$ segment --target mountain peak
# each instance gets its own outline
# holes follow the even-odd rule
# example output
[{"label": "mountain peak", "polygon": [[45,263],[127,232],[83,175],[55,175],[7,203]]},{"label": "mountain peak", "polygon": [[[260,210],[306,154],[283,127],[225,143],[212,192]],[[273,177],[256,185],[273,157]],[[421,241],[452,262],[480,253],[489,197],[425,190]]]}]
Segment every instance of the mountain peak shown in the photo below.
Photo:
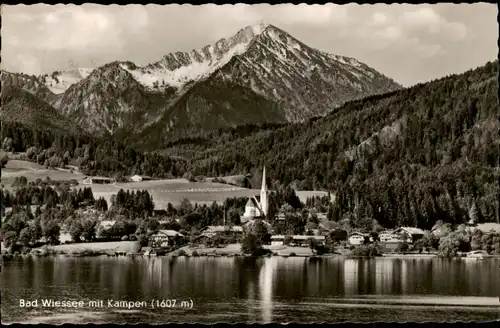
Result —
[{"label": "mountain peak", "polygon": [[238,31],[232,38],[237,38],[240,36],[246,36],[245,40],[248,41],[261,34],[269,27],[272,25],[261,23],[253,25],[247,26]]}]

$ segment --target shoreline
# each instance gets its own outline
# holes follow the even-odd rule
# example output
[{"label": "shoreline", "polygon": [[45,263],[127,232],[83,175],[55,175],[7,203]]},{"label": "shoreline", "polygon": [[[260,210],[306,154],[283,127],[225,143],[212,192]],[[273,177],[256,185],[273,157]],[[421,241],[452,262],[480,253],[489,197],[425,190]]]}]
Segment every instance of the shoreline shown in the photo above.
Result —
[{"label": "shoreline", "polygon": [[108,252],[88,252],[84,251],[79,253],[52,252],[42,253],[34,253],[32,252],[24,254],[9,254],[5,253],[1,254],[2,260],[6,260],[21,257],[23,258],[28,257],[71,257],[117,257],[122,258],[129,257],[152,258],[157,258],[170,257],[174,258],[179,257],[193,258],[204,257],[221,257],[260,258],[269,258],[273,257],[290,258],[326,259],[331,258],[356,259],[371,259],[375,258],[402,259],[420,259],[443,258],[453,259],[472,260],[480,261],[492,259],[500,259],[500,255],[490,255],[483,258],[461,257],[442,257],[435,254],[383,254],[376,256],[355,256],[339,254],[305,255],[270,254],[255,256],[252,255],[213,253],[204,253],[196,255],[188,254],[175,254],[175,251],[164,255],[146,255],[139,253],[132,253],[119,255]]}]

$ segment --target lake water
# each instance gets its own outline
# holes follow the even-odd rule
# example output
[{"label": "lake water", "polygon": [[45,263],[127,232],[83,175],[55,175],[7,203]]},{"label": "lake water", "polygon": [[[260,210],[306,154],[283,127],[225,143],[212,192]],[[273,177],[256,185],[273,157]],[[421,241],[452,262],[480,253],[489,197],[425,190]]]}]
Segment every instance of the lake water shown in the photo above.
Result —
[{"label": "lake water", "polygon": [[[19,258],[3,261],[0,275],[2,322],[45,323],[138,323],[194,322],[199,323],[234,322],[303,322],[333,322],[478,321],[498,320],[500,316],[500,259],[481,261],[458,259],[395,259],[391,258],[359,259],[326,258],[320,259],[275,257],[262,259],[234,258],[178,258],[160,257],[156,258],[126,257],[119,258],[97,257],[78,258],[67,257]],[[59,301],[80,301],[79,307],[43,307],[40,302],[50,300]],[[38,307],[20,307],[20,299],[27,301],[37,300]],[[122,304],[116,305],[115,301],[138,302],[132,306]],[[103,305],[89,302],[102,300]]]}]

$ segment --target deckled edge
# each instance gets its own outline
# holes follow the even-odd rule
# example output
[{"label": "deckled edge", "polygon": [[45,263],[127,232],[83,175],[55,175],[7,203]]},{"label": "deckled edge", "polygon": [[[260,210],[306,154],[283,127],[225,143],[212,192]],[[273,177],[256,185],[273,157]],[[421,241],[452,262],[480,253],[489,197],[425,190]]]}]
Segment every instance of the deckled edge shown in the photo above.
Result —
[{"label": "deckled edge", "polygon": [[497,4],[493,1],[427,1],[423,2],[405,1],[401,2],[387,1],[350,1],[346,0],[326,1],[325,0],[319,1],[296,1],[298,0],[284,2],[266,1],[217,1],[202,3],[194,1],[195,2],[173,2],[157,1],[159,2],[148,1],[147,3],[135,2],[122,3],[118,2],[94,1],[82,1],[60,2],[51,3],[46,1],[42,2],[36,1],[22,1],[4,0],[1,4],[13,5],[22,4],[29,5],[33,4],[56,5],[62,5],[73,4],[77,5],[86,4],[115,5],[121,6],[130,5],[194,5],[196,6],[210,4],[214,5],[237,4],[268,4],[272,5],[287,4],[306,4],[313,5],[336,4],[340,5],[345,4],[357,4],[361,5],[380,4],[385,4],[389,5],[394,4],[407,4],[416,5],[414,4],[424,5],[444,3],[463,4],[488,3]]}]

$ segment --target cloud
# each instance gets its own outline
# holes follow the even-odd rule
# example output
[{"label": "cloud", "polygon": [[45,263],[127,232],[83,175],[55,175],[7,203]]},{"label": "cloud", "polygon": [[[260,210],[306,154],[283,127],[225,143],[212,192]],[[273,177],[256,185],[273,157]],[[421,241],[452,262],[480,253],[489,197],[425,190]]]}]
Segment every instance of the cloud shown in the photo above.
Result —
[{"label": "cloud", "polygon": [[344,24],[349,21],[348,7],[340,5],[329,4],[325,5],[312,5],[300,4],[298,5],[286,4],[280,7],[274,6],[273,10],[276,9],[276,13],[282,21],[291,24],[318,25],[333,24]]},{"label": "cloud", "polygon": [[31,74],[36,74],[34,75],[40,74],[42,73],[41,68],[41,66],[39,60],[34,56],[29,54],[23,53],[19,53],[21,54],[17,54],[17,56],[20,66],[23,72],[28,72]]},{"label": "cloud", "polygon": [[405,12],[401,18],[402,23],[409,29],[413,29],[422,31],[426,31],[431,34],[439,34],[445,37],[451,38],[454,41],[459,41],[463,39],[467,36],[467,28],[463,23],[455,22],[450,22],[440,16],[434,9],[427,7],[421,8],[414,11]]},{"label": "cloud", "polygon": [[[16,30],[22,37],[24,45],[45,51],[79,51],[90,52],[98,48],[107,47],[122,48],[128,33],[142,33],[148,26],[148,12],[141,6],[135,5],[124,7],[116,13],[108,7],[93,5],[82,6],[68,5],[61,5],[51,6],[51,10],[44,5],[43,10],[19,12],[19,8],[11,7],[3,13],[4,24],[8,25],[9,29]],[[5,33],[6,38],[14,40],[20,37],[12,33]],[[23,29],[22,23],[31,22],[32,30]]]},{"label": "cloud", "polygon": [[385,14],[382,12],[375,12],[372,16],[371,20],[374,25],[382,25],[386,23],[388,19],[386,14]]},{"label": "cloud", "polygon": [[420,8],[414,11],[404,12],[402,16],[402,20],[406,26],[420,28],[429,28],[432,32],[436,32],[439,30],[439,26],[442,22],[442,18],[432,9],[427,7],[425,8]]},{"label": "cloud", "polygon": [[380,38],[388,40],[396,40],[400,39],[403,35],[403,33],[400,27],[398,26],[387,26],[382,29],[378,30],[375,31],[373,35]]},{"label": "cloud", "polygon": [[443,29],[444,33],[444,34],[454,41],[458,41],[462,40],[466,38],[468,34],[467,28],[463,23],[459,22],[450,22],[446,24],[445,25]]},{"label": "cloud", "polygon": [[41,35],[47,36],[41,39],[35,44],[39,49],[53,50],[87,50],[91,47],[107,45],[113,47],[121,47],[122,44],[117,24],[112,16],[105,13],[87,10],[80,7],[73,6],[66,8],[60,8],[52,12],[42,16],[38,28]]},{"label": "cloud", "polygon": [[48,73],[55,70],[65,69],[70,61],[81,67],[90,67],[116,60],[130,60],[141,66],[156,61],[169,52],[186,51],[213,43],[222,38],[230,37],[243,27],[264,22],[281,28],[310,46],[326,52],[354,57],[395,78],[401,82],[425,79],[423,75],[437,77],[447,68],[446,75],[455,67],[474,67],[497,55],[498,25],[496,21],[496,7],[492,4],[439,4],[431,5],[387,4],[365,5],[352,4],[346,5],[293,5],[289,4],[273,5],[268,4],[248,5],[242,3],[234,5],[148,5],[106,6],[91,4],[75,5],[2,5],[2,67],[9,70],[27,72],[39,70]]},{"label": "cloud", "polygon": [[432,8],[419,6],[410,6],[399,12],[390,12],[378,11],[373,13],[370,18],[369,23],[359,25],[357,35],[363,38],[371,38],[375,41],[370,47],[380,50],[392,47],[397,47],[401,52],[410,51],[423,58],[429,58],[441,54],[445,54],[442,43],[457,42],[466,39],[468,32],[467,28],[463,23],[459,22],[449,21]]}]

